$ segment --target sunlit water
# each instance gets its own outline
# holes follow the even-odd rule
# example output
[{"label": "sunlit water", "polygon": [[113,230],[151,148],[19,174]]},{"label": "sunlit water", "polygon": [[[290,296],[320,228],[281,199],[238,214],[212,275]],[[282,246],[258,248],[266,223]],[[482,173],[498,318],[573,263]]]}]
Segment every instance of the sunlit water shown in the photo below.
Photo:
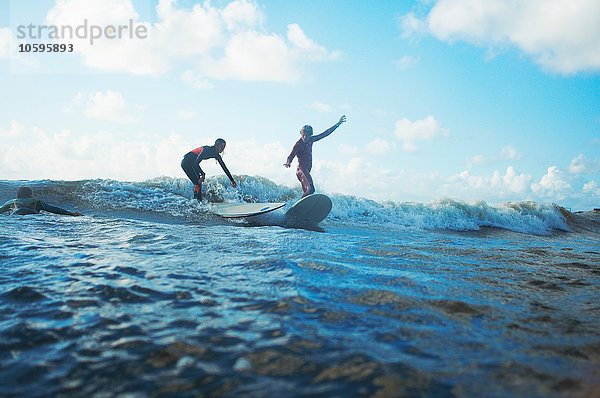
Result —
[{"label": "sunlit water", "polygon": [[[198,208],[192,200],[173,194],[173,184],[181,184],[182,194],[189,188],[181,181],[140,185],[105,181],[80,183],[42,182],[34,188],[56,202],[87,213],[83,218],[46,215],[0,217],[0,396],[212,396],[326,396],[527,397],[592,396],[600,387],[600,244],[596,221],[537,206],[536,220],[519,205],[519,217],[508,222],[514,228],[490,228],[486,217],[478,228],[428,227],[433,221],[406,221],[438,218],[453,227],[473,221],[450,216],[467,205],[456,203],[454,209],[416,204],[377,204],[354,198],[333,196],[334,212],[321,226],[324,232],[223,221]],[[139,209],[124,203],[138,188],[146,199],[137,201]],[[17,183],[3,182],[0,191],[6,200]],[[480,204],[473,207],[484,213],[512,214]],[[287,190],[278,187],[277,198],[286,200]],[[392,223],[389,214],[400,214],[402,222]],[[163,197],[168,197],[172,205],[165,211]],[[524,234],[524,228],[542,228]],[[120,192],[105,187],[117,184]],[[247,194],[259,196],[254,188]]]}]

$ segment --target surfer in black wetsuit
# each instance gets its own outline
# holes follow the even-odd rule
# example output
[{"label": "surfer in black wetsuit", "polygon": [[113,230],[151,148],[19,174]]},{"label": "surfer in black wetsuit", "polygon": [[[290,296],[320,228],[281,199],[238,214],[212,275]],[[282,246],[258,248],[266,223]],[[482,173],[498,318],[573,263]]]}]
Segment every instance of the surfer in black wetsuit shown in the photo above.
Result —
[{"label": "surfer in black wetsuit", "polygon": [[302,198],[315,192],[314,184],[310,172],[312,168],[312,147],[313,143],[322,139],[329,135],[343,123],[347,120],[344,114],[336,124],[320,134],[313,136],[313,130],[311,126],[305,125],[300,131],[301,139],[297,141],[293,148],[284,165],[287,169],[290,167],[294,157],[297,157],[298,163],[296,175],[302,186],[303,192]]},{"label": "surfer in black wetsuit", "polygon": [[52,213],[64,215],[77,216],[81,216],[82,214],[77,212],[73,212],[57,207],[48,204],[42,201],[33,198],[33,190],[29,187],[20,187],[17,193],[17,198],[7,201],[0,209],[0,213],[9,212],[14,215],[38,214],[42,210]]},{"label": "surfer in black wetsuit", "polygon": [[202,198],[201,193],[201,186],[205,179],[205,174],[200,166],[200,161],[211,158],[216,159],[231,182],[233,187],[236,189],[237,185],[222,159],[221,154],[225,148],[226,144],[225,140],[220,138],[215,141],[214,146],[201,146],[187,153],[183,158],[181,162],[181,167],[194,185],[194,197],[200,202]]}]

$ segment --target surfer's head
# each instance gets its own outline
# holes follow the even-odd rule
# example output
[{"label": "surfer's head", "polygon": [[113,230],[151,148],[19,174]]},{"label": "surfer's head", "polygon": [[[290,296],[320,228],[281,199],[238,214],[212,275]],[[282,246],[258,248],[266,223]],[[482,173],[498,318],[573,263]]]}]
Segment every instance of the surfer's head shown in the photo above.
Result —
[{"label": "surfer's head", "polygon": [[226,142],[224,139],[220,138],[218,138],[215,142],[215,144],[214,145],[217,152],[218,153],[222,153],[225,148],[226,144]]},{"label": "surfer's head", "polygon": [[313,134],[313,130],[311,126],[310,125],[306,125],[300,130],[301,138],[304,140],[302,141],[307,141]]},{"label": "surfer's head", "polygon": [[31,188],[26,186],[22,186],[24,187],[20,187],[17,192],[17,198],[29,198],[33,197],[33,192]]}]

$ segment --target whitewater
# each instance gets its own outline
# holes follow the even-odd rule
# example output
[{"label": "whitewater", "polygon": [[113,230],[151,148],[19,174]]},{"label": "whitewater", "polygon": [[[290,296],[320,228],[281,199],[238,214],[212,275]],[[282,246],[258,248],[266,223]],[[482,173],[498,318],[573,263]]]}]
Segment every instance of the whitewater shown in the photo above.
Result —
[{"label": "whitewater", "polygon": [[426,203],[384,202],[326,192],[334,204],[329,217],[315,230],[281,228],[283,212],[301,196],[301,189],[282,186],[259,176],[236,176],[238,190],[230,187],[225,175],[206,179],[208,202],[287,202],[285,209],[247,220],[223,220],[192,199],[192,183],[182,178],[161,177],[141,182],[106,180],[64,181],[0,181],[0,203],[13,198],[20,185],[32,186],[36,198],[85,215],[81,218],[48,214],[0,217],[0,397],[60,396],[78,397],[101,396],[305,396],[542,397],[593,396],[600,388],[600,211],[571,212],[555,204],[524,201],[493,205],[480,201],[466,202],[445,198]]}]

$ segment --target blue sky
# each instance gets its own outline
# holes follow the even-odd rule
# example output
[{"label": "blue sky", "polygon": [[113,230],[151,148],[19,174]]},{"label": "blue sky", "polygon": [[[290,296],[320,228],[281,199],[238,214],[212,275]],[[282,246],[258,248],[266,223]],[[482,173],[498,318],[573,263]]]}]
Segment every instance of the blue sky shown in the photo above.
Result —
[{"label": "blue sky", "polygon": [[[349,121],[328,138],[315,144],[313,176],[318,190],[384,200],[426,202],[441,198],[494,203],[527,200],[558,203],[577,210],[600,206],[600,28],[593,17],[600,14],[599,2],[467,0],[410,1],[147,1],[113,0],[0,1],[0,11],[0,177],[4,179],[61,179],[112,178],[122,180],[142,180],[163,175],[184,178],[179,166],[181,155],[220,136],[228,141],[225,160],[233,174],[259,175],[289,186],[297,185],[293,170],[281,166],[305,123],[320,131],[327,129],[345,113]],[[99,40],[93,45],[78,39],[52,42],[74,44],[74,54],[17,54],[18,44],[40,42],[30,39],[17,40],[17,25],[78,25],[85,19],[100,26],[124,24],[130,19],[149,28],[148,39]],[[208,175],[221,174],[217,165],[206,165]]]}]

